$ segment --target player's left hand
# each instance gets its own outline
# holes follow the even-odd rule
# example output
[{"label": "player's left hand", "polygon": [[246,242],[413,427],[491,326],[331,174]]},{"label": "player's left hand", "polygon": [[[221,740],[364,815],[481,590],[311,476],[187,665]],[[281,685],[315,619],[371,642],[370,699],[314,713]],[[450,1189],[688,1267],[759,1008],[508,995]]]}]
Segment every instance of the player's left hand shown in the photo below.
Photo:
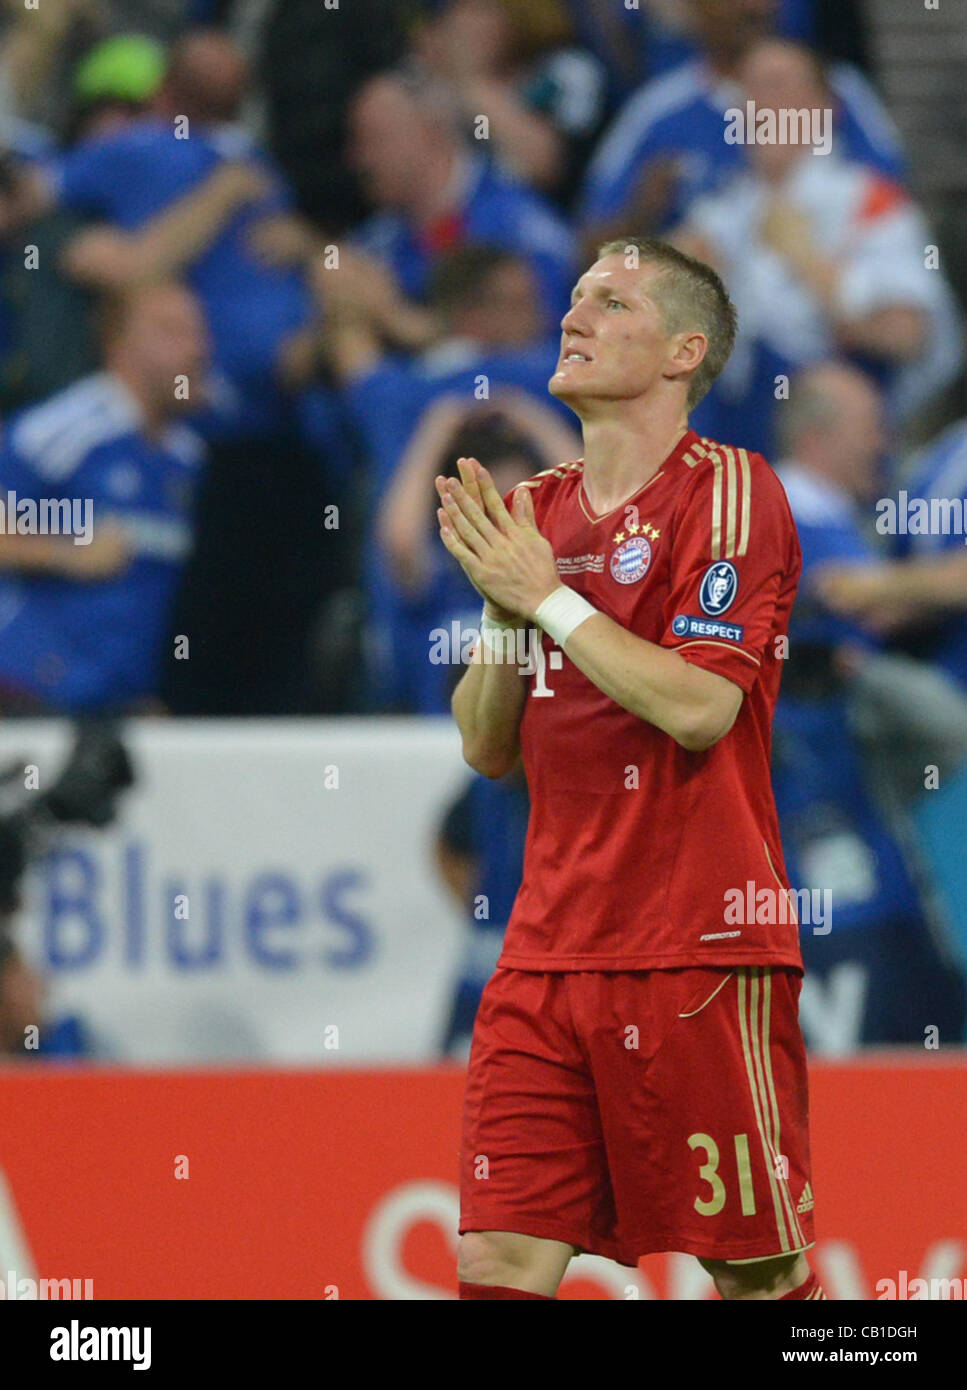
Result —
[{"label": "player's left hand", "polygon": [[488,471],[475,459],[467,460],[479,490],[482,507],[459,480],[438,476],[435,481],[442,505],[437,511],[442,542],[462,567],[473,585],[491,602],[533,622],[539,604],[561,585],[551,546],[537,528],[531,494],[526,485],[516,488],[512,511],[508,511]]}]

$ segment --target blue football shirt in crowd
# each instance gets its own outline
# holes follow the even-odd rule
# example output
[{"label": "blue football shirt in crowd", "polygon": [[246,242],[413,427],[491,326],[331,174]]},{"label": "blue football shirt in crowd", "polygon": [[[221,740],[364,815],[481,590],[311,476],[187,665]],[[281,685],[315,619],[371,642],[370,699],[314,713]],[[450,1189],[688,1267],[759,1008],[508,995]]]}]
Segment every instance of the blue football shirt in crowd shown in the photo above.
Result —
[{"label": "blue football shirt in crowd", "polygon": [[300,273],[262,263],[248,247],[254,222],[265,216],[291,210],[291,196],[278,174],[244,135],[233,128],[191,131],[190,138],[177,138],[172,124],[152,119],[138,121],[120,132],[84,141],[48,167],[53,189],[61,203],[79,214],[108,222],[124,231],[136,231],[181,198],[196,190],[225,159],[257,163],[270,181],[271,191],[265,199],[241,208],[187,270],[186,279],[203,304],[213,341],[214,363],[237,389],[238,405],[251,429],[261,424],[260,405],[267,412],[272,404],[273,377],[280,347],[287,336],[309,320],[311,299]]},{"label": "blue football shirt in crowd", "polygon": [[[467,340],[451,340],[414,359],[388,357],[344,386],[343,401],[371,466],[369,489],[372,511],[377,510],[425,410],[443,396],[463,396],[469,406],[478,398],[483,381],[496,411],[501,387],[516,387],[574,420],[566,408],[547,393],[547,384],[557,366],[558,344],[549,340],[528,349],[488,351]],[[373,699],[378,706],[407,709],[427,714],[448,711],[453,670],[429,663],[430,633],[455,621],[475,626],[479,619],[479,596],[441,544],[425,591],[416,599],[401,594],[377,545],[367,549],[362,579],[372,627]],[[435,495],[429,482],[427,500],[428,516],[432,521]]]},{"label": "blue football shirt in crowd", "polygon": [[577,245],[569,226],[547,201],[497,165],[481,156],[467,157],[463,170],[464,186],[455,208],[427,229],[417,230],[401,214],[389,211],[377,213],[364,222],[357,233],[360,245],[389,264],[408,297],[424,299],[435,259],[443,251],[468,242],[514,251],[531,264],[539,283],[549,331],[556,331],[569,305],[572,287],[577,277]]},{"label": "blue football shirt in crowd", "polygon": [[109,518],[122,529],[132,554],[129,565],[113,578],[83,581],[56,575],[0,573],[0,685],[26,693],[60,711],[75,712],[108,709],[156,693],[171,604],[182,566],[190,548],[193,498],[204,453],[200,439],[183,424],[172,424],[160,439],[147,438],[136,402],[117,377],[100,372],[12,418],[0,449],[0,499],[65,499],[91,503],[94,531]]},{"label": "blue football shirt in crowd", "polygon": [[[627,50],[634,53],[636,61],[634,75],[636,82],[659,76],[687,60],[698,56],[696,45],[685,33],[668,28],[645,4],[629,4],[613,6],[611,20],[612,27],[622,34]],[[583,0],[565,0],[572,23],[581,43],[597,55],[609,70],[613,96],[627,95],[626,74],[617,70],[612,58],[611,46],[601,30],[598,13]],[[815,35],[814,0],[779,0],[775,31],[780,37],[811,43]]]},{"label": "blue football shirt in crowd", "polygon": [[[744,110],[744,97],[737,85],[715,77],[703,60],[693,60],[648,83],[630,98],[604,135],[587,171],[578,209],[579,220],[587,227],[617,219],[628,205],[646,164],[664,158],[675,162],[675,179],[671,199],[661,224],[664,230],[681,222],[693,200],[720,189],[729,178],[747,166],[747,151],[744,145],[726,143],[724,112],[733,106]],[[906,177],[905,161],[893,123],[867,80],[851,65],[840,63],[830,67],[829,80],[836,102],[835,139],[840,155],[870,165],[898,181]]]},{"label": "blue football shirt in crowd", "polygon": [[[835,680],[825,693],[798,694],[797,684],[787,680],[781,689],[774,724],[773,779],[787,868],[794,888],[830,888],[836,929],[866,928],[899,918],[920,918],[918,895],[899,846],[868,792],[858,744],[849,721],[848,684]],[[812,594],[811,581],[819,565],[835,562],[872,563],[878,558],[862,532],[850,499],[814,474],[792,464],[776,469],[788,495],[803,554],[802,576],[789,630],[790,660],[818,661],[824,648],[828,654],[847,643],[873,650],[880,644],[853,623],[829,613]]]},{"label": "blue football shirt in crowd", "polygon": [[[948,428],[920,453],[911,477],[903,486],[911,503],[914,498],[961,500],[963,512],[967,514],[967,421],[961,420]],[[929,634],[925,646],[925,654],[961,683],[967,687],[967,614],[961,614],[929,626]],[[901,534],[894,539],[898,556],[918,559],[936,556],[965,546],[965,535],[952,527],[948,534]]]}]

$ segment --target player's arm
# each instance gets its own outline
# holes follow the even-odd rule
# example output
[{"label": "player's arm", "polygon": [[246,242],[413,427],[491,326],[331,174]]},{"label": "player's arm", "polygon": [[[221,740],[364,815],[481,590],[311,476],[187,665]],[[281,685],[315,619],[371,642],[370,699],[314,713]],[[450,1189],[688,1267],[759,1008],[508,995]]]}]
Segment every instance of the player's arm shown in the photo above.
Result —
[{"label": "player's arm", "polygon": [[123,571],[129,562],[130,552],[122,532],[118,528],[108,525],[98,530],[87,544],[75,545],[73,537],[58,535],[40,535],[0,533],[0,572],[11,572],[25,575],[56,576],[84,582],[96,582],[112,578]]},{"label": "player's arm", "polygon": [[[778,199],[769,210],[762,227],[762,235],[766,244],[783,256],[792,271],[816,296],[835,327],[840,346],[845,350],[870,354],[888,361],[902,363],[915,359],[922,351],[928,327],[928,317],[923,305],[911,299],[908,303],[902,287],[897,287],[891,299],[863,312],[844,308],[843,287],[850,269],[846,260],[829,257],[817,245],[806,216],[801,210]],[[864,233],[862,228],[855,237],[862,249]],[[902,256],[902,242],[895,253]],[[854,245],[852,256],[858,255]]]},{"label": "player's arm", "polygon": [[[801,567],[800,549],[786,498],[779,480],[762,457],[719,446],[684,484],[666,539],[669,546],[669,587],[663,610],[664,631],[657,645],[643,641],[599,615],[581,618],[578,604],[566,595],[544,605],[537,619],[566,650],[568,657],[613,699],[670,734],[687,751],[705,751],[729,733],[741,709],[743,694],[752,691],[764,667],[779,659],[784,648],[775,641],[782,635]],[[553,623],[566,623],[557,633],[544,619],[549,606]]]},{"label": "player's arm", "polygon": [[[111,517],[95,521],[83,534],[23,534],[0,525],[0,573],[20,574],[26,577],[58,577],[83,582],[98,582],[112,578],[126,568],[130,560],[130,547],[119,524]],[[37,502],[51,494],[50,482],[35,455],[14,446],[9,433],[0,454],[0,493]]]},{"label": "player's arm", "polygon": [[[440,531],[449,551],[458,559],[474,585],[493,602],[546,630],[593,683],[623,708],[663,730],[688,751],[704,751],[730,730],[741,705],[743,691],[728,679],[695,666],[675,652],[633,635],[560,582],[551,547],[537,529],[530,490],[524,486],[515,493],[512,514],[505,506],[485,469],[471,460],[479,483],[482,507],[462,483],[440,479],[437,486],[444,504]],[[507,685],[502,696],[510,705],[510,691]]]},{"label": "player's arm", "polygon": [[727,678],[694,665],[672,650],[639,638],[598,611],[577,626],[563,644],[568,657],[596,686],[623,708],[666,732],[687,751],[706,751],[729,732],[740,710],[744,692]]},{"label": "player's arm", "polygon": [[270,187],[266,177],[256,166],[225,161],[196,189],[180,198],[138,230],[130,232],[101,224],[81,231],[66,247],[62,256],[62,268],[75,281],[101,289],[116,290],[178,274],[202,254],[242,206],[265,197]]},{"label": "player's arm", "polygon": [[938,555],[878,564],[850,564],[832,563],[818,570],[814,578],[814,587],[826,604],[836,612],[863,620],[877,617],[877,626],[899,626],[926,611],[957,612],[967,607],[967,555],[957,550]]},{"label": "player's arm", "polygon": [[[512,662],[486,662],[482,660],[482,645],[478,645],[472,661],[454,692],[451,708],[461,734],[464,760],[476,771],[490,778],[500,778],[512,770],[520,754],[519,727],[526,695],[526,681],[521,668]],[[494,609],[487,604],[484,611],[493,614]],[[520,620],[520,627],[526,627],[526,621]]]}]

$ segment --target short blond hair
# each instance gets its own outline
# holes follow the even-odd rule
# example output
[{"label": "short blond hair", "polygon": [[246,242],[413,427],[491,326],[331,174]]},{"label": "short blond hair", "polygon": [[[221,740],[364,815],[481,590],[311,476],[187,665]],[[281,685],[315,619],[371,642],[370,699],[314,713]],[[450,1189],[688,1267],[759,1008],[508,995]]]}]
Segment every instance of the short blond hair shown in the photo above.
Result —
[{"label": "short blond hair", "polygon": [[629,237],[606,242],[597,250],[598,260],[610,255],[624,255],[627,261],[630,252],[635,251],[638,266],[657,265],[661,272],[656,282],[653,296],[661,312],[666,331],[670,335],[682,332],[700,331],[707,340],[707,353],[689,380],[687,404],[690,411],[702,400],[726,365],[734,345],[738,322],[736,310],[719,275],[707,264],[658,239]]}]

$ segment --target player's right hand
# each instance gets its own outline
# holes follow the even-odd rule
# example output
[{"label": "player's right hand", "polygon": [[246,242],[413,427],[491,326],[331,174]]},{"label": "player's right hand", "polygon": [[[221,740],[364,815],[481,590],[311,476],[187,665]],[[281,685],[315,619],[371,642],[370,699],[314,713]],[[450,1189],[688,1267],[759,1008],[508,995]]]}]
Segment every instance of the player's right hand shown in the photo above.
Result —
[{"label": "player's right hand", "polygon": [[[483,511],[487,510],[486,503],[481,490],[476,468],[481,467],[476,459],[459,458],[456,462],[461,481],[470,496]],[[477,590],[485,600],[485,610],[488,617],[501,622],[511,622],[520,616],[498,604],[478,588]]]}]

